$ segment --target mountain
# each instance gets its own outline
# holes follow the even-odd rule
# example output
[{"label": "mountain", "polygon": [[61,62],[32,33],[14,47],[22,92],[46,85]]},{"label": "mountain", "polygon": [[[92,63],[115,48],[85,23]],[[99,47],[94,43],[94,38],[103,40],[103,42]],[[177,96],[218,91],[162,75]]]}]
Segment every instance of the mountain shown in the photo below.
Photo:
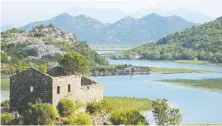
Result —
[{"label": "mountain", "polygon": [[113,23],[118,20],[131,14],[129,13],[124,12],[120,9],[116,8],[84,8],[77,6],[70,8],[66,11],[65,12],[70,14],[70,15],[74,16],[83,15],[81,14],[87,15],[93,18],[94,19],[101,21],[103,23]]},{"label": "mountain", "polygon": [[180,8],[182,9],[178,9],[171,12],[171,15],[180,15],[180,17],[184,18],[184,19],[189,21],[192,22],[196,23],[200,23],[202,24],[213,20],[213,18],[199,12],[196,12],[188,9],[184,9]]},{"label": "mountain", "polygon": [[149,43],[126,51],[120,52],[117,53],[113,55],[113,58],[118,59],[122,58],[127,59],[137,58],[141,59],[156,60],[205,60],[218,63],[222,63],[222,17],[220,17],[215,20],[205,24],[186,29],[186,30],[167,35],[167,36],[160,39],[154,43]]},{"label": "mountain", "polygon": [[77,16],[73,17],[66,13],[65,13],[46,21],[34,22],[24,26],[19,29],[28,30],[41,24],[47,25],[53,23],[56,27],[64,30],[69,32],[73,32],[80,40],[86,41],[91,44],[118,44],[122,45],[126,44],[133,45],[137,45],[142,43],[149,42],[156,40],[170,33],[187,28],[191,27],[196,24],[187,21],[177,16],[164,17],[153,13],[142,18],[138,18],[127,17],[123,18],[116,22],[111,24],[104,24],[88,16],[82,15]]}]

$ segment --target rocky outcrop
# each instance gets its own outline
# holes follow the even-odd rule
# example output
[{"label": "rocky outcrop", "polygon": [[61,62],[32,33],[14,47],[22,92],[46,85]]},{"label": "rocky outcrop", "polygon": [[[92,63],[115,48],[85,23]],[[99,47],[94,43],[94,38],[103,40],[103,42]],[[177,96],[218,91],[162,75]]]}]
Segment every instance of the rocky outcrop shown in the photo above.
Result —
[{"label": "rocky outcrop", "polygon": [[25,32],[23,33],[13,33],[12,36],[13,37],[5,38],[2,40],[8,43],[16,43],[14,44],[19,43],[41,43],[42,41],[42,39],[33,37],[29,37],[28,35],[29,34]]},{"label": "rocky outcrop", "polygon": [[55,47],[55,45],[46,45],[42,43],[38,43],[40,44],[35,44],[27,46],[22,50],[27,51],[29,51],[33,53],[34,54],[27,54],[29,55],[28,58],[31,59],[39,59],[43,57],[50,56],[54,56],[56,54],[60,54],[62,55],[66,53],[66,52],[63,51],[59,48]]},{"label": "rocky outcrop", "polygon": [[30,31],[29,30],[29,35],[36,37],[38,36],[41,37],[52,37],[59,41],[74,42],[78,41],[77,40],[76,36],[73,33],[65,32],[60,29],[49,27],[39,28],[37,27],[35,28]]},{"label": "rocky outcrop", "polygon": [[111,120],[110,122],[111,115],[110,114],[105,112],[106,111],[102,111],[102,112],[96,115],[92,115],[90,116],[93,122],[93,125],[112,125]]},{"label": "rocky outcrop", "polygon": [[67,32],[64,31],[60,29],[47,26],[48,27],[41,27],[43,28],[38,27],[34,28],[28,32],[16,33],[9,33],[11,34],[10,37],[4,38],[3,37],[3,41],[7,42],[8,43],[40,43],[53,41],[54,42],[64,42],[73,43],[77,42],[77,38],[73,33]]},{"label": "rocky outcrop", "polygon": [[106,70],[91,70],[90,74],[92,75],[90,76],[110,76],[125,75],[148,75],[152,72],[151,71],[149,68],[145,67],[139,67],[136,66],[132,67],[124,68],[120,69]]}]

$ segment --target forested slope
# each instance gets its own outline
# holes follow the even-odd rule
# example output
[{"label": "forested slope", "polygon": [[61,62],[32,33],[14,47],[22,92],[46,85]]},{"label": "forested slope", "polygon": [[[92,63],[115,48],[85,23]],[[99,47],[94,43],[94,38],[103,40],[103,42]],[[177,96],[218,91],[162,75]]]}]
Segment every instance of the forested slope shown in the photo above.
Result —
[{"label": "forested slope", "polygon": [[149,43],[132,49],[127,51],[117,53],[113,55],[113,58],[119,59],[120,58],[131,59],[140,58],[138,59],[159,60],[204,60],[221,63],[222,61],[222,17],[220,17],[215,20],[205,24],[198,26],[194,26],[183,31],[167,35],[167,36],[160,39],[154,43]]}]

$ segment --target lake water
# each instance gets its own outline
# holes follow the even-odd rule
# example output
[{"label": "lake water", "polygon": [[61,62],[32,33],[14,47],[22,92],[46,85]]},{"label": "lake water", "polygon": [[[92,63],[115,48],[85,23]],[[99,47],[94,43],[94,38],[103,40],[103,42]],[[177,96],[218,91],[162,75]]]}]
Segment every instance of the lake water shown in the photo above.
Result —
[{"label": "lake water", "polygon": [[[159,98],[165,98],[169,100],[170,105],[180,108],[183,118],[183,123],[222,123],[222,93],[211,92],[205,91],[198,89],[187,88],[179,86],[168,84],[162,82],[158,82],[155,80],[168,79],[174,79],[178,78],[187,79],[193,79],[216,78],[222,78],[222,67],[218,66],[206,65],[198,65],[186,64],[178,63],[153,61],[137,60],[110,60],[110,64],[129,64],[141,66],[166,67],[175,68],[208,69],[213,69],[217,72],[207,73],[189,73],[167,74],[153,73],[149,75],[142,75],[134,76],[131,79],[130,76],[118,76],[96,77],[90,77],[93,79],[100,82],[104,83],[104,96],[120,96],[133,97],[154,99]],[[1,100],[9,98],[9,91],[1,91]]]}]

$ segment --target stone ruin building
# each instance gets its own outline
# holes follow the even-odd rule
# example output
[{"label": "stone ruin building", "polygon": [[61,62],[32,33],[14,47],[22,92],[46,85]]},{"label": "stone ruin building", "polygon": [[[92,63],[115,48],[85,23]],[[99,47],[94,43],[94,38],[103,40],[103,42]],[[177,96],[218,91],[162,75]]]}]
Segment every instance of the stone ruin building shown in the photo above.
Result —
[{"label": "stone ruin building", "polygon": [[62,67],[56,67],[46,73],[43,73],[37,69],[31,68],[28,69],[18,73],[10,77],[10,111],[17,111],[22,112],[26,110],[28,106],[28,103],[35,103],[36,99],[41,99],[42,102],[50,103],[54,106],[57,106],[58,102],[63,98],[68,98],[80,103],[85,103],[93,100],[98,101],[102,100],[103,98],[103,84],[101,84],[81,75],[66,75]]}]

